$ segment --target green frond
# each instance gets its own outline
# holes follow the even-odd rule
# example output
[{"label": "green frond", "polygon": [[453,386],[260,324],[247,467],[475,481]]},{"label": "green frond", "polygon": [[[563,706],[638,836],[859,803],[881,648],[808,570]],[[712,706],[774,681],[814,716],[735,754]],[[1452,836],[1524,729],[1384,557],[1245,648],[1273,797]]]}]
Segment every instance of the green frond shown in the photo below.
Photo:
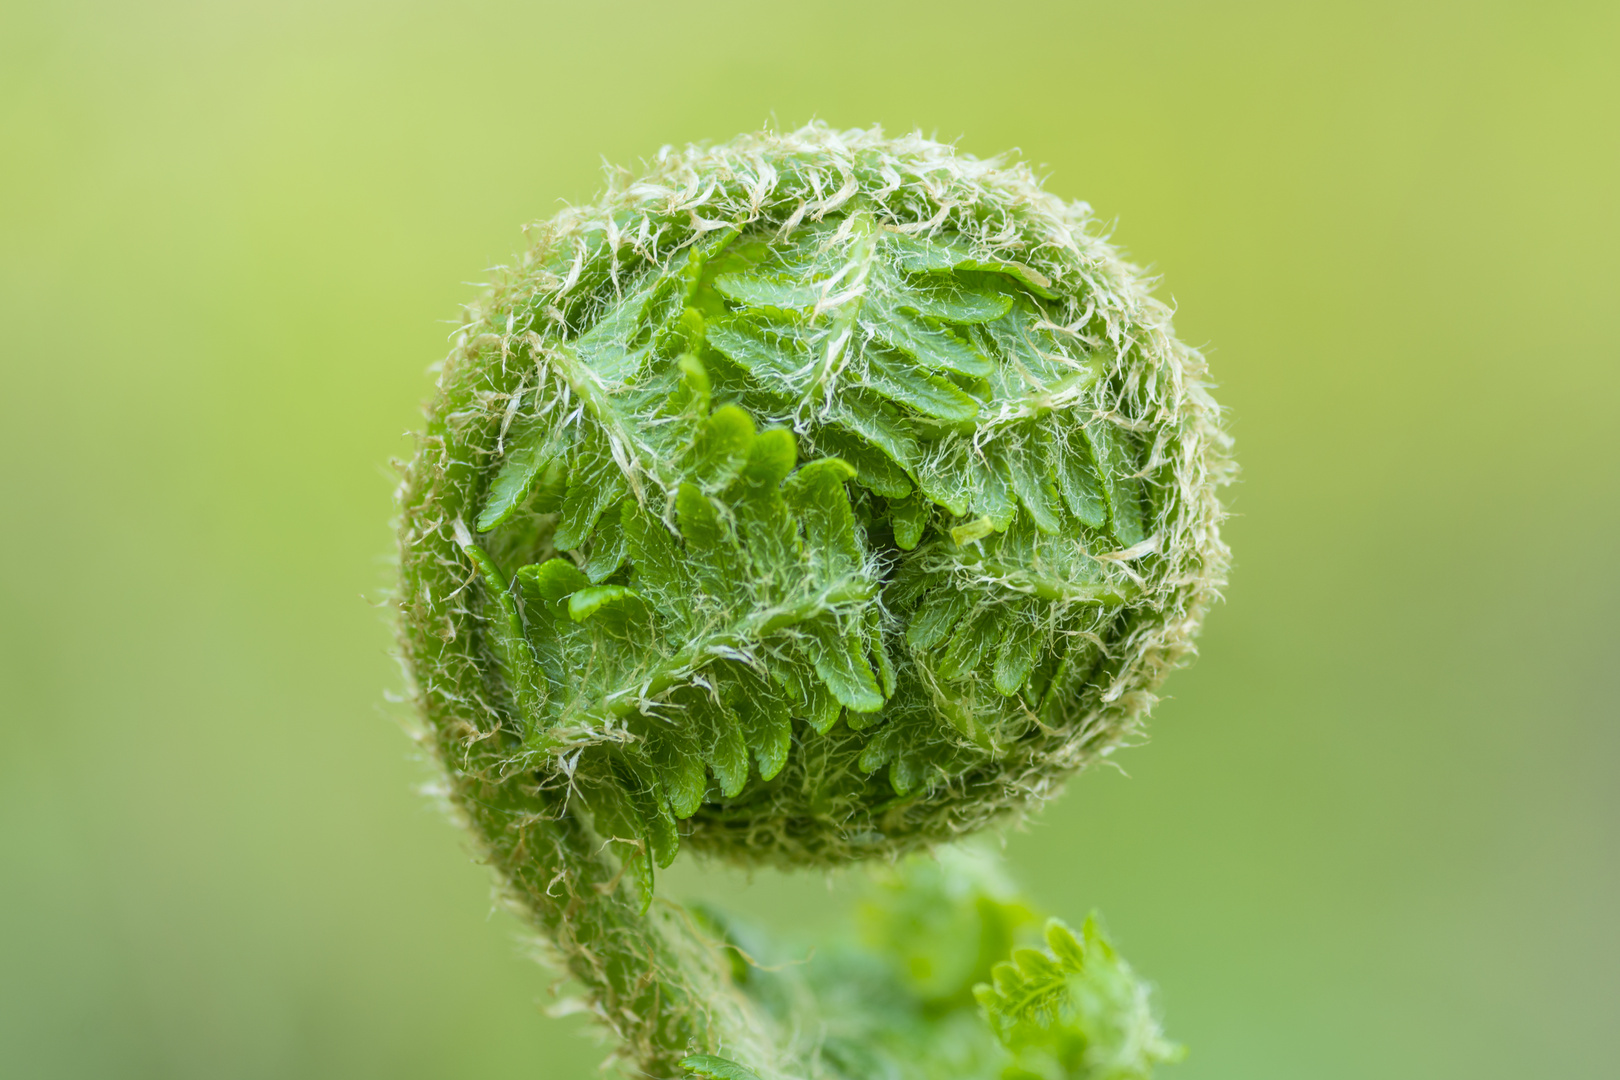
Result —
[{"label": "green frond", "polygon": [[1015,1058],[1003,1073],[1004,1080],[1056,1076],[1071,1080],[1150,1080],[1155,1065],[1181,1060],[1186,1051],[1166,1039],[1149,1006],[1149,990],[1107,940],[1093,916],[1086,919],[1079,934],[1057,918],[1047,920],[1044,949],[1020,948],[992,969],[991,982],[978,984],[973,991],[993,1031]]},{"label": "green frond", "polygon": [[[712,1079],[991,1075],[1012,1051],[987,1043],[957,976],[951,1025],[932,1028],[934,1072],[903,1068],[877,1035],[831,1034],[808,1057],[740,986],[776,984],[719,956],[683,916],[653,903],[655,872],[685,846],[751,865],[828,866],[924,849],[1038,805],[1063,777],[1135,735],[1163,677],[1182,658],[1226,571],[1216,488],[1231,469],[1199,355],[1175,340],[1166,310],[1093,227],[1087,210],[1045,194],[1025,167],[977,160],[920,137],[814,127],[665,152],[639,175],[617,174],[603,197],[531,228],[531,247],[468,312],[401,492],[401,644],[453,800],[516,898],[530,911],[644,1070]],[[1016,1066],[1041,1076],[1139,1075],[1075,1071],[1123,1042],[1097,1017],[1123,1015],[1132,981],[1082,932],[1077,975],[1065,940],[1016,957],[989,985],[1009,1032],[1022,1032]],[[1062,992],[1018,998],[1061,970]],[[898,981],[916,1001],[944,991]]]}]

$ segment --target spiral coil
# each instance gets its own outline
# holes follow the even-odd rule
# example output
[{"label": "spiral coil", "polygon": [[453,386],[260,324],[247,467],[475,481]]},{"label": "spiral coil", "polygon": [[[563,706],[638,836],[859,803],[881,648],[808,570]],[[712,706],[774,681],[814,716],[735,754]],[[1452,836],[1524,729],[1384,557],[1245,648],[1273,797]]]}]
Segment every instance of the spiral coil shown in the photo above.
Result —
[{"label": "spiral coil", "polygon": [[764,1075],[840,1074],[836,1062],[788,1046],[706,931],[675,905],[653,905],[656,872],[684,845],[744,865],[833,866],[930,847],[1041,803],[1062,779],[1131,736],[1167,670],[1183,657],[1227,566],[1215,491],[1229,465],[1198,354],[1178,343],[1139,275],[1090,230],[1089,210],[1043,193],[1025,167],[975,159],[925,139],[814,127],[660,154],[643,174],[612,173],[603,198],[531,229],[532,249],[467,313],[401,491],[401,642],[427,736],[446,773],[452,801],[513,896],[648,1074],[746,1067]]}]

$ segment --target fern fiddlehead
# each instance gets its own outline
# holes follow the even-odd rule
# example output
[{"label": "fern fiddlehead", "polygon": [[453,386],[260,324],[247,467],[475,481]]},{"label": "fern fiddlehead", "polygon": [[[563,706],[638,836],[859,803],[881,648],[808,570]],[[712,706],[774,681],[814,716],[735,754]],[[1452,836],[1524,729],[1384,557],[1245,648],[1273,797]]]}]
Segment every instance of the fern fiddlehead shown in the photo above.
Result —
[{"label": "fern fiddlehead", "polygon": [[[661,154],[643,174],[614,173],[603,198],[534,228],[529,253],[468,311],[401,491],[401,643],[427,739],[445,770],[450,798],[504,883],[643,1073],[660,1077],[1141,1076],[1171,1053],[1146,1010],[1145,991],[1094,928],[1048,927],[1045,949],[1021,949],[981,982],[1031,920],[988,876],[951,860],[910,871],[873,918],[887,927],[873,949],[792,972],[767,972],[723,915],[654,902],[656,873],[684,846],[747,866],[829,867],[929,848],[1041,803],[1062,779],[1131,735],[1165,673],[1184,655],[1226,566],[1215,489],[1228,465],[1199,355],[1179,344],[1138,274],[1091,230],[1088,208],[1046,195],[1024,167],[974,159],[926,139],[814,127]],[[971,957],[966,966],[909,960],[903,939],[928,947],[928,910],[969,919],[967,932],[939,932]]]}]

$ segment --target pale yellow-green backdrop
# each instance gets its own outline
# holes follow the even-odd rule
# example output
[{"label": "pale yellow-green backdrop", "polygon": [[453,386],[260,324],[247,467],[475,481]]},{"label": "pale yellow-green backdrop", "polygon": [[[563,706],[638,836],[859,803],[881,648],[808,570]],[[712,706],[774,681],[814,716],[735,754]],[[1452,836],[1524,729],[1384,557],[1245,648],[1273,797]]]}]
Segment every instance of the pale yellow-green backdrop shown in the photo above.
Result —
[{"label": "pale yellow-green backdrop", "polygon": [[[761,2],[4,2],[0,33],[0,1075],[23,1078],[587,1078],[600,1054],[576,1022],[542,1016],[548,986],[456,834],[415,791],[425,777],[383,696],[399,685],[377,596],[387,581],[392,472],[462,298],[519,244],[518,225],[596,191],[601,160],[633,162],[668,142],[721,138],[766,122],[919,127],[982,155],[1017,146],[1063,196],[1089,200],[1132,254],[1161,272],[1184,338],[1208,348],[1245,467],[1229,531],[1238,565],[1195,668],[1173,678],[1147,747],[1120,756],[1127,771],[1087,774],[1007,849],[1012,868],[1047,908],[1074,919],[1095,905],[1159,994],[1171,1032],[1192,1047],[1182,1080],[1590,1078],[1620,1076],[1620,633],[1620,214],[1620,8],[1613,4]],[[743,903],[781,922],[820,926],[839,899],[816,880],[763,881]]]}]

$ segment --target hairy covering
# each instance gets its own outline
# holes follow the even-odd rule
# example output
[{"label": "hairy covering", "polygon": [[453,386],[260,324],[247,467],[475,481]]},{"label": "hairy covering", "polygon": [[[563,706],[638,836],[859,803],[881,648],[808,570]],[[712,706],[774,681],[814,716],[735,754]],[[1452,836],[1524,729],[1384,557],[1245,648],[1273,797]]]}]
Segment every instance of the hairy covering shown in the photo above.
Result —
[{"label": "hairy covering", "polygon": [[1184,655],[1227,566],[1215,491],[1229,466],[1200,356],[1177,341],[1143,277],[1096,234],[1088,208],[1046,195],[1025,166],[978,160],[926,139],[812,127],[661,153],[641,175],[615,171],[601,200],[529,228],[530,248],[467,313],[401,492],[401,641],[427,735],[446,770],[449,794],[506,883],[646,1069],[667,1071],[677,1054],[730,1042],[763,1074],[839,1073],[815,1055],[788,1054],[696,921],[653,900],[655,871],[685,845],[745,864],[829,866],[931,846],[1040,804],[1063,778],[1131,737],[1167,671]]}]

